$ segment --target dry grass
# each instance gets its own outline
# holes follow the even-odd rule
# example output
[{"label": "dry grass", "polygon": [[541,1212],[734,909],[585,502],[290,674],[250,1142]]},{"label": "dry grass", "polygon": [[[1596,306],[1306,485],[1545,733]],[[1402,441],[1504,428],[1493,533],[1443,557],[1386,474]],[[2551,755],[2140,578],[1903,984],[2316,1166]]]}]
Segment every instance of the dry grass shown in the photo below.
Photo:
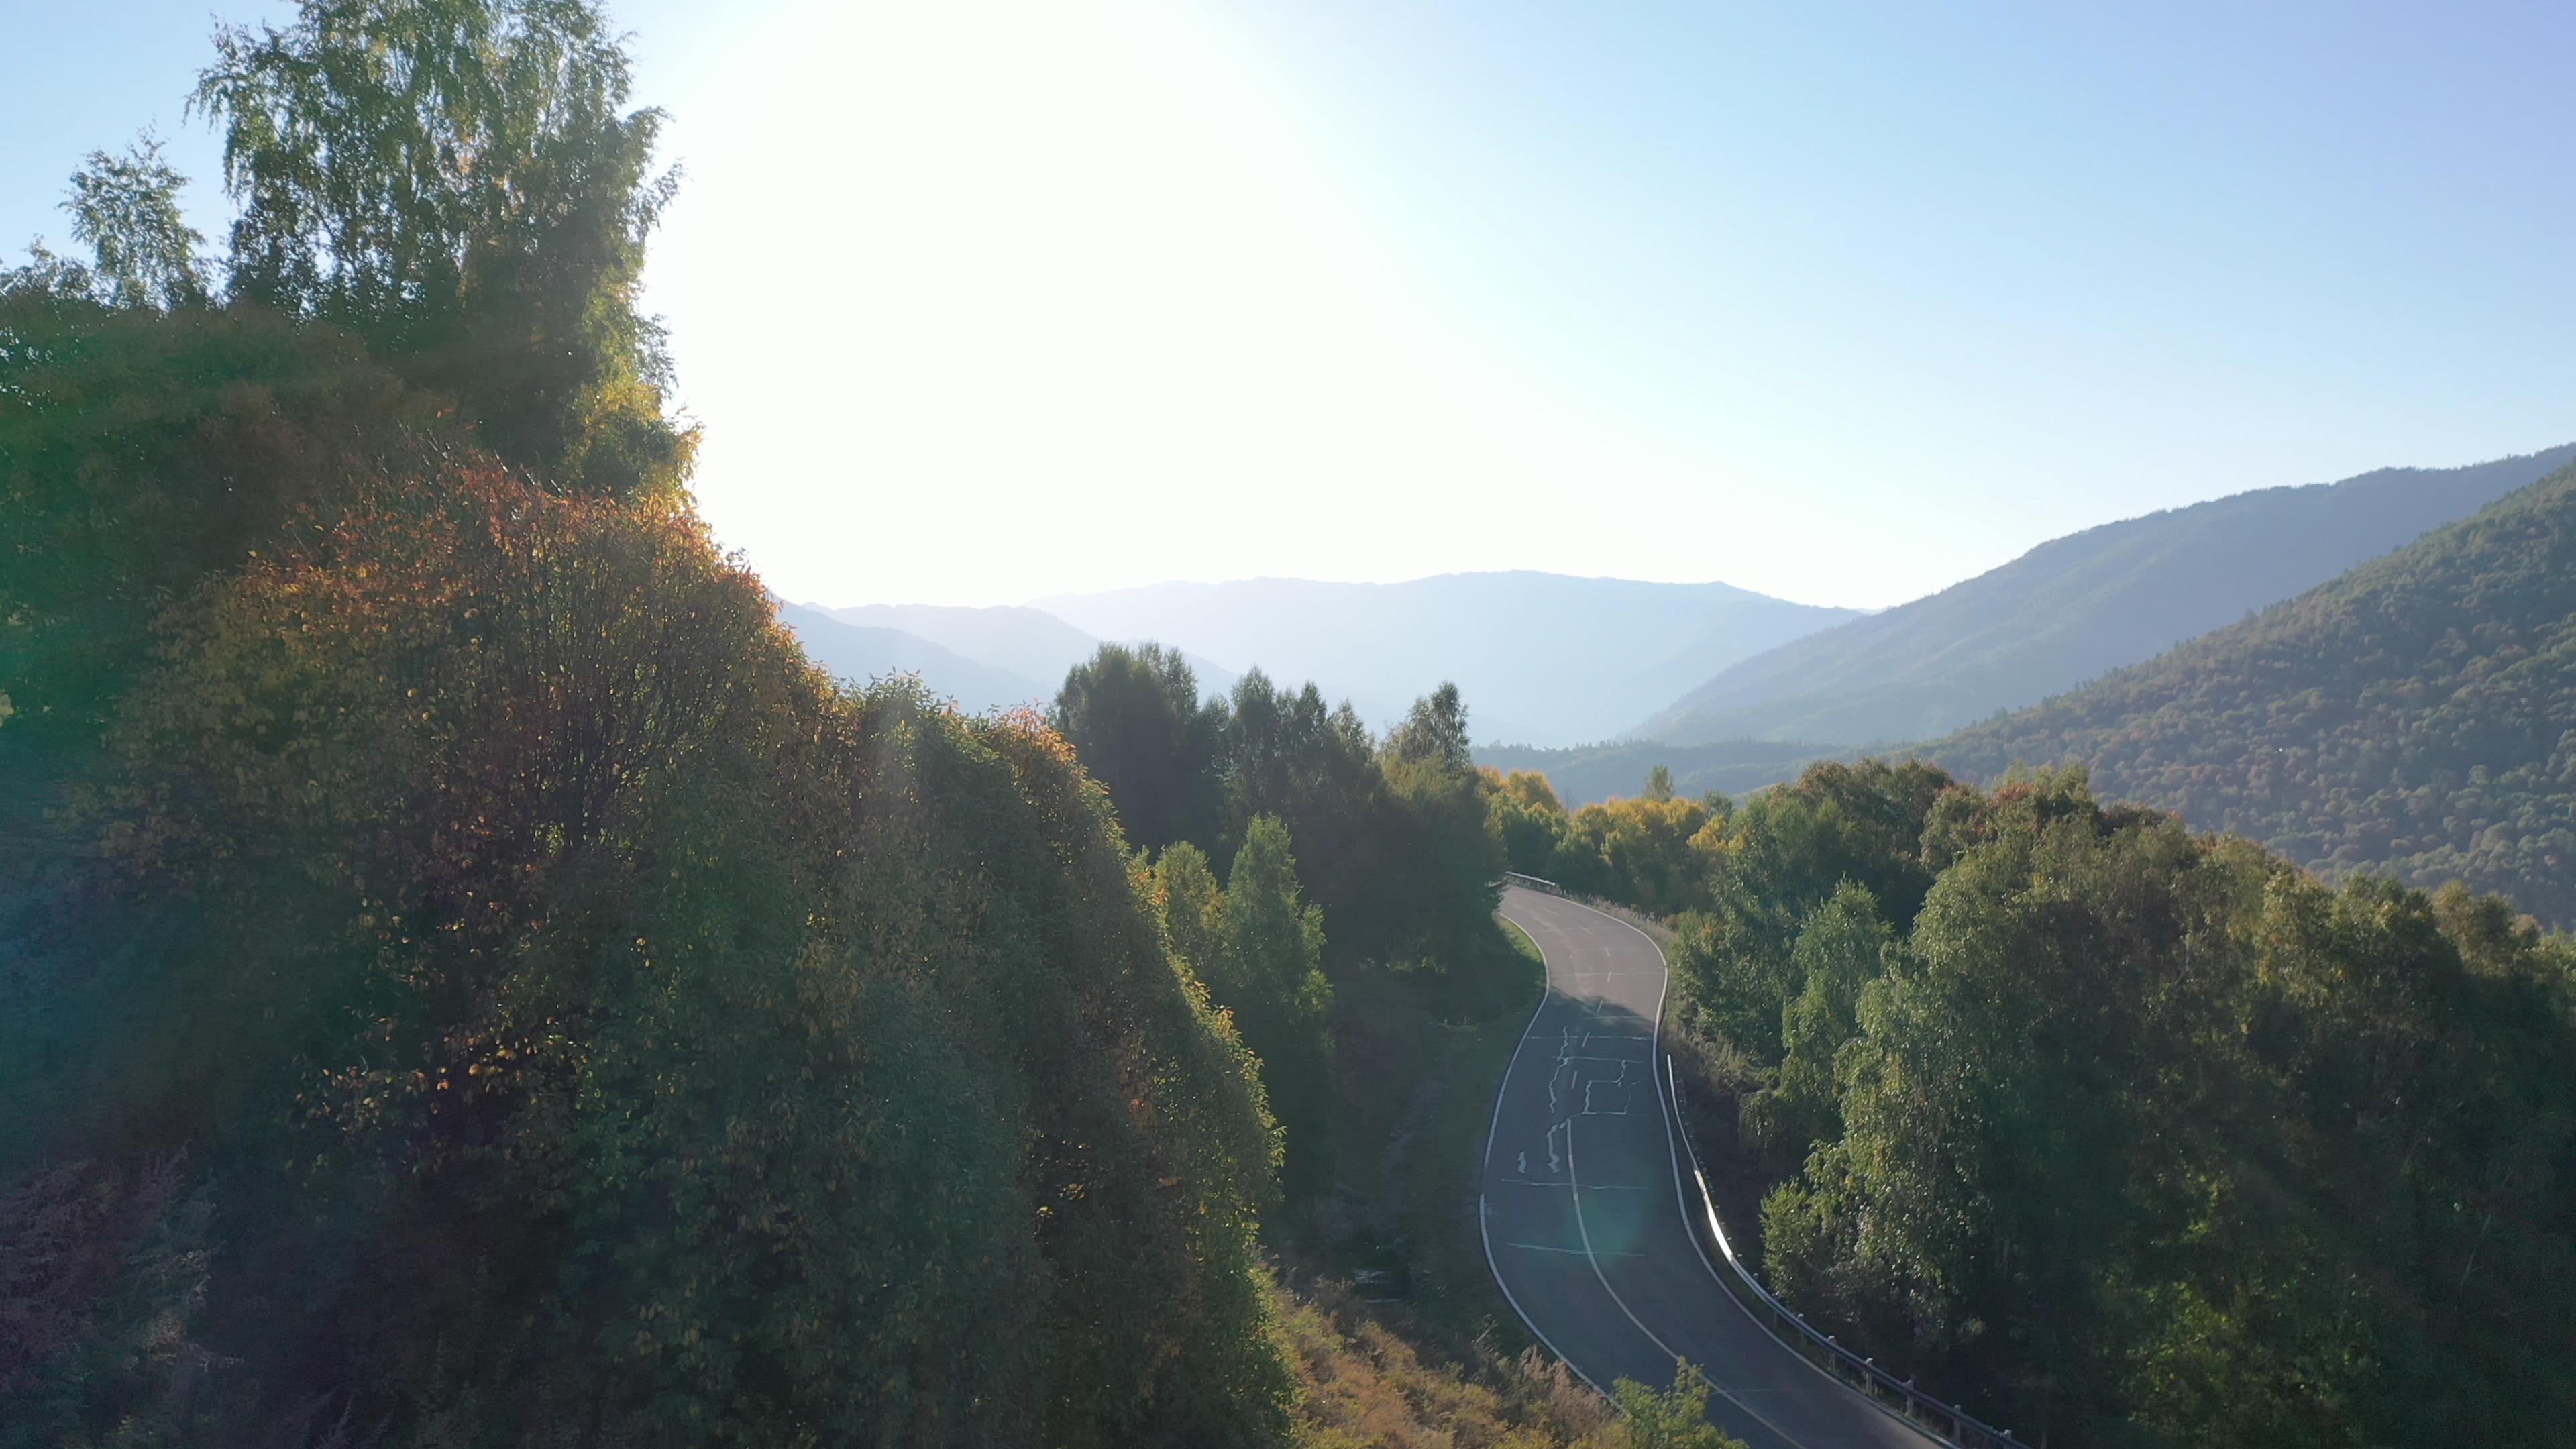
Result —
[{"label": "dry grass", "polygon": [[1283,1285],[1275,1290],[1274,1308],[1300,1387],[1294,1442],[1310,1449],[1608,1449],[1616,1443],[1609,1405],[1561,1364],[1533,1347],[1509,1356],[1479,1338],[1460,1362],[1426,1354],[1422,1346],[1395,1332],[1342,1282],[1327,1280],[1299,1290]]}]

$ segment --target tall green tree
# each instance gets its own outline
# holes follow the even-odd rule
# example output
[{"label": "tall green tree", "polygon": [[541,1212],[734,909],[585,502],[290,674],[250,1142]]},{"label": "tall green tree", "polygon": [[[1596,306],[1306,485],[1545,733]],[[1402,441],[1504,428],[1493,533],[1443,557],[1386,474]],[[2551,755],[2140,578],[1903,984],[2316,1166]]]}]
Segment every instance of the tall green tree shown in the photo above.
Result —
[{"label": "tall green tree", "polygon": [[459,399],[487,447],[563,486],[612,496],[677,489],[694,440],[662,414],[668,368],[657,324],[636,311],[647,239],[677,179],[651,169],[663,112],[628,108],[629,61],[600,8],[586,0],[307,0],[286,29],[223,29],[191,103],[223,128],[226,186],[241,206],[230,237],[232,297],[352,330],[408,377]]},{"label": "tall green tree", "polygon": [[[1275,818],[1255,816],[1229,869],[1214,953],[1204,972],[1212,1000],[1233,1013],[1245,1043],[1262,1062],[1262,1076],[1286,1143],[1284,1174],[1291,1192],[1312,1192],[1328,1179],[1331,1148],[1330,1043],[1325,1027],[1333,992],[1321,968],[1325,942],[1324,912],[1303,898],[1288,834]],[[1189,894],[1189,851],[1182,856],[1176,875]]]},{"label": "tall green tree", "polygon": [[1472,761],[1467,709],[1455,684],[1446,682],[1413,704],[1405,718],[1389,731],[1381,750],[1381,764],[1398,806],[1399,851],[1392,858],[1390,882],[1412,905],[1411,921],[1397,947],[1413,959],[1452,971],[1492,957],[1500,876],[1507,864],[1504,840],[1488,799],[1495,785]]},{"label": "tall green tree", "polygon": [[1222,711],[1201,700],[1194,671],[1180,652],[1151,642],[1136,647],[1104,643],[1092,658],[1070,668],[1050,710],[1051,723],[1074,747],[1088,772],[1106,788],[1132,846],[1158,850],[1184,840],[1211,847],[1217,839],[1219,815],[1218,756],[1225,724]]},{"label": "tall green tree", "polygon": [[1547,777],[1538,771],[1520,770],[1496,777],[1488,799],[1488,809],[1504,847],[1507,868],[1526,875],[1545,876],[1568,823],[1567,814]]},{"label": "tall green tree", "polygon": [[1745,1102],[1745,1119],[1755,1138],[1792,1161],[1803,1159],[1811,1144],[1841,1136],[1835,1060],[1841,1048],[1858,1034],[1858,1003],[1866,985],[1881,975],[1892,937],[1865,888],[1846,881],[1806,921],[1791,952],[1791,977],[1805,983],[1782,1011],[1783,1056],[1772,1086]]},{"label": "tall green tree", "polygon": [[120,156],[94,150],[72,179],[72,194],[63,206],[72,216],[72,238],[92,248],[95,259],[94,275],[104,299],[119,307],[161,307],[202,306],[210,299],[205,265],[196,252],[204,237],[185,224],[177,197],[187,180],[162,158],[162,141],[149,130]]},{"label": "tall green tree", "polygon": [[1305,887],[1333,925],[1329,959],[1337,971],[1398,957],[1416,905],[1393,874],[1402,819],[1367,728],[1347,703],[1331,707],[1313,681],[1292,692],[1257,668],[1246,671],[1227,700],[1220,767],[1222,810],[1220,852],[1238,847],[1255,816],[1270,815],[1288,832]]},{"label": "tall green tree", "polygon": [[1473,761],[1467,709],[1457,685],[1444,681],[1430,694],[1416,699],[1404,719],[1390,729],[1385,746],[1389,759],[1403,766],[1426,766],[1461,772],[1472,771]]},{"label": "tall green tree", "polygon": [[1222,971],[1225,912],[1223,892],[1202,850],[1192,842],[1180,841],[1166,847],[1152,869],[1151,884],[1174,953],[1205,982],[1212,971]]}]

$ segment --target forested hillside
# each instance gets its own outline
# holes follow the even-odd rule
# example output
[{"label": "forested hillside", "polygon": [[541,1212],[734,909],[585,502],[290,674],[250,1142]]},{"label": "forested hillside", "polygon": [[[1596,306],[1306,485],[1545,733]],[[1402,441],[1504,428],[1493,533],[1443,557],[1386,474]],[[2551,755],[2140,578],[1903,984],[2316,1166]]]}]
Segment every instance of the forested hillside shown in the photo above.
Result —
[{"label": "forested hillside", "polygon": [[2276,608],[2062,697],[1926,747],[1926,755],[1970,777],[1995,778],[2014,762],[2084,764],[2100,793],[2175,811],[2195,826],[2245,834],[2328,876],[2371,870],[2430,889],[2456,877],[2561,927],[2576,923],[2576,468],[2565,468],[2470,517]]},{"label": "forested hillside", "polygon": [[630,307],[657,188],[647,165],[656,113],[626,109],[624,62],[595,13],[577,5],[315,3],[285,32],[227,34],[201,97],[228,130],[241,216],[222,277],[201,273],[150,153],[94,162],[96,269],[42,256],[0,281],[0,676],[8,892],[0,912],[0,1444],[1228,1443],[1283,1435],[1291,1387],[1254,1238],[1276,1144],[1250,1057],[1165,939],[1100,793],[1035,718],[962,719],[900,687],[844,694],[802,660],[755,579],[714,549],[681,493],[691,437],[666,422],[651,329]]},{"label": "forested hillside", "polygon": [[1733,661],[1853,617],[1853,611],[1796,604],[1718,583],[1668,584],[1523,572],[1450,574],[1386,585],[1264,578],[1218,583],[1175,583],[1039,600],[1037,605],[1107,640],[1155,639],[1244,670],[1259,668],[1275,678],[1331,680],[1372,727],[1392,725],[1429,680],[1453,680],[1478,704],[1479,729],[1486,740],[1560,746],[1607,737]]},{"label": "forested hillside", "polygon": [[1773,1287],[1831,1332],[2040,1444],[2195,1448],[2556,1443],[2576,1404],[2576,1079],[2576,943],[2519,924],[2509,903],[2453,886],[2431,896],[2379,879],[2330,887],[2240,837],[2195,835],[2167,815],[2095,800],[2072,772],[1979,791],[1923,763],[1831,763],[1741,804],[1640,796],[1564,814],[1529,774],[1502,781],[1495,807],[1515,860],[1678,921],[1674,968],[1688,1002],[1672,1023],[1703,1144]]},{"label": "forested hillside", "polygon": [[2385,469],[2330,485],[2262,490],[2089,529],[2039,546],[2010,563],[1917,601],[1796,640],[1723,671],[1626,732],[1676,744],[1748,738],[1847,745],[1899,743],[1936,737],[2131,664],[2310,588],[2576,460],[2573,445],[2453,470]]}]

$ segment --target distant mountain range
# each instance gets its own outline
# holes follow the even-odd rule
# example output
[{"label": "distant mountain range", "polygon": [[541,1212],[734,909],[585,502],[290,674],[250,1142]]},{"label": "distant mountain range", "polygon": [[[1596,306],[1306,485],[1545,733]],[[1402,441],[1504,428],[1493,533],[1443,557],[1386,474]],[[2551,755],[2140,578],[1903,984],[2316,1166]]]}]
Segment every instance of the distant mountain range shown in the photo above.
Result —
[{"label": "distant mountain range", "polygon": [[777,617],[796,633],[809,659],[829,673],[855,685],[898,673],[917,674],[935,692],[952,698],[969,713],[1046,703],[1056,688],[1034,677],[965,656],[908,630],[850,623],[814,606],[780,602]]},{"label": "distant mountain range", "polygon": [[2012,764],[2084,763],[2097,792],[2174,811],[2195,826],[2244,833],[2323,873],[2377,870],[2426,887],[2455,878],[2505,894],[2550,925],[2576,927],[2576,467],[2568,467],[2390,555],[2372,560],[2288,602],[2061,697],[1925,746],[1922,755],[1967,776],[1992,779]]},{"label": "distant mountain range", "polygon": [[[1044,685],[1042,695],[1051,700],[1070,668],[1091,658],[1105,640],[1135,644],[1155,638],[1147,635],[1094,635],[1040,609],[1017,606],[969,607],[914,605],[875,605],[818,609],[839,622],[866,627],[898,629],[930,641],[958,655],[1011,672]],[[1195,672],[1202,695],[1229,693],[1240,672],[1184,649],[1184,656]]]},{"label": "distant mountain range", "polygon": [[1470,707],[1476,738],[1559,746],[1606,738],[1694,683],[1743,658],[1860,615],[1858,611],[1800,605],[1719,583],[1673,584],[1524,572],[1449,574],[1387,585],[1264,578],[1222,583],[1176,583],[1039,599],[1036,607],[1101,637],[1160,639],[1243,669],[1257,666],[1285,684],[1314,680],[1334,699],[1347,698],[1372,724],[1384,725],[1445,679],[1458,683]]},{"label": "distant mountain range", "polygon": [[2547,452],[2454,469],[2391,468],[2331,484],[2261,490],[2097,527],[2040,545],[2012,562],[1920,600],[1798,639],[1723,670],[1624,733],[1679,744],[1745,738],[1855,745],[1896,743],[1934,737],[2068,689],[2295,595],[2576,461],[2573,443]]},{"label": "distant mountain range", "polygon": [[1446,679],[1461,685],[1478,738],[1562,745],[1603,736],[1695,678],[1798,635],[1857,617],[1857,611],[1798,605],[1718,583],[1670,584],[1518,572],[1450,575],[1385,585],[1265,579],[1218,583],[1176,583],[1042,600],[1035,606],[974,608],[909,605],[845,607],[782,603],[779,613],[825,669],[852,680],[910,671],[969,711],[1051,699],[1069,667],[1091,656],[1104,640],[1160,642],[1183,650],[1205,694],[1229,691],[1243,670],[1258,667],[1291,687],[1312,679],[1335,701],[1348,699],[1372,725],[1382,727]]},{"label": "distant mountain range", "polygon": [[[1677,585],[1528,573],[1458,574],[1383,586],[1266,579],[1061,596],[1018,608],[779,606],[819,664],[856,681],[907,670],[970,710],[1043,703],[1102,639],[1155,639],[1187,649],[1209,694],[1255,665],[1287,684],[1313,680],[1381,727],[1444,678],[1465,691],[1481,764],[1544,770],[1569,806],[1637,790],[1660,763],[1684,793],[1741,792],[1792,776],[1811,758],[1929,738],[1917,751],[1964,775],[1991,780],[2013,762],[2087,764],[2099,793],[2177,811],[2196,826],[2243,832],[2321,871],[2382,870],[2426,886],[2461,877],[2559,925],[2576,925],[2576,445],[2459,469],[2386,469],[2330,485],[2265,490],[2085,530],[1928,598],[1876,615],[1796,605],[1720,584]],[[1663,737],[1602,741],[1693,677],[1706,681],[1639,728]]]},{"label": "distant mountain range", "polygon": [[[1030,705],[1043,709],[1053,699],[1070,667],[1092,656],[1104,640],[1036,608],[879,605],[840,608],[780,602],[779,619],[797,633],[811,659],[836,676],[858,683],[894,673],[916,673],[933,692],[953,698],[968,713]],[[1238,675],[1204,658],[1187,654],[1204,695],[1230,691]]]},{"label": "distant mountain range", "polygon": [[956,654],[1037,682],[1050,697],[1072,665],[1089,657],[1097,649],[1100,639],[1048,613],[1025,607],[950,607],[923,605],[877,605],[839,608],[814,605],[815,610],[846,625],[896,630],[922,638]]}]

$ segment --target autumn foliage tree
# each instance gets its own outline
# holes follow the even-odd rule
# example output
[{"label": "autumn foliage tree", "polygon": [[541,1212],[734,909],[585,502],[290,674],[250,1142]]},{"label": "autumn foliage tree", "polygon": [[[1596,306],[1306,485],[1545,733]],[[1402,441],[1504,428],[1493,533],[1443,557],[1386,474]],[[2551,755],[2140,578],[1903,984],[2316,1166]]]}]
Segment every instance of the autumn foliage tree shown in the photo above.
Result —
[{"label": "autumn foliage tree", "polygon": [[[1059,742],[1029,721],[967,724],[900,690],[834,697],[776,629],[756,581],[722,561],[687,515],[604,500],[553,499],[463,456],[362,487],[342,515],[259,557],[181,617],[109,728],[118,788],[94,807],[127,893],[188,892],[195,926],[114,983],[139,1006],[120,1027],[119,1117],[226,1165],[206,1338],[260,1367],[237,1412],[273,1412],[309,1393],[399,1419],[471,1401],[476,1439],[518,1443],[547,1424],[594,1421],[609,1438],[686,1433],[769,1442],[795,1423],[834,1425],[833,1437],[1187,1442],[1265,1433],[1278,1394],[1249,1252],[1269,1180],[1268,1129],[1246,1059],[1141,909],[1104,809]],[[478,1321],[494,1325],[470,1360],[428,1352],[432,1339]],[[1010,1333],[992,1331],[1002,1303],[1028,1305]]]},{"label": "autumn foliage tree", "polygon": [[650,115],[623,111],[623,63],[586,4],[316,3],[282,33],[228,35],[208,87],[246,204],[223,306],[180,305],[39,256],[0,286],[0,859],[0,1275],[0,1443],[1264,1443],[1281,1432],[1288,1383],[1270,1327],[1254,1232],[1276,1191],[1273,1129],[1250,1054],[1154,921],[1104,796],[1036,718],[963,720],[906,686],[838,693],[778,629],[759,581],[716,549],[677,488],[686,439],[664,422],[631,286],[649,206]]}]

